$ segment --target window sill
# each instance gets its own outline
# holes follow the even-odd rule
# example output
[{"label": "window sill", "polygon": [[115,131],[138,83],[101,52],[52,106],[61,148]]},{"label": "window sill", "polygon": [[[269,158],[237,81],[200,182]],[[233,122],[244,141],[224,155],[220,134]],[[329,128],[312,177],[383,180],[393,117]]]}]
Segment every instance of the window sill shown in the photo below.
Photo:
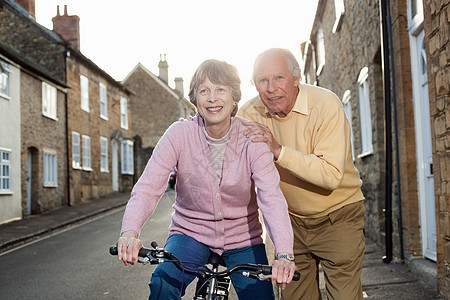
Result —
[{"label": "window sill", "polygon": [[108,121],[109,120],[107,116],[100,115],[100,118],[106,121]]},{"label": "window sill", "polygon": [[11,191],[0,191],[0,196],[5,196],[12,195],[15,194]]},{"label": "window sill", "polygon": [[2,98],[9,101],[10,99],[11,101],[11,97],[10,97],[6,95],[0,94],[0,98]]},{"label": "window sill", "polygon": [[45,117],[55,121],[58,121],[58,118],[56,117],[52,117],[54,116],[47,115],[43,113],[42,115]]},{"label": "window sill", "polygon": [[88,167],[83,167],[82,169],[85,171],[91,172],[94,170],[92,168]]},{"label": "window sill", "polygon": [[109,173],[109,170],[103,170],[102,168],[101,173]]},{"label": "window sill", "polygon": [[365,152],[358,155],[357,158],[363,158],[368,156],[373,155],[373,150],[372,150]]},{"label": "window sill", "polygon": [[72,166],[73,169],[80,170],[82,169],[81,166]]},{"label": "window sill", "polygon": [[59,185],[55,184],[47,183],[49,184],[44,184],[43,187],[48,188],[57,188],[58,186]]}]

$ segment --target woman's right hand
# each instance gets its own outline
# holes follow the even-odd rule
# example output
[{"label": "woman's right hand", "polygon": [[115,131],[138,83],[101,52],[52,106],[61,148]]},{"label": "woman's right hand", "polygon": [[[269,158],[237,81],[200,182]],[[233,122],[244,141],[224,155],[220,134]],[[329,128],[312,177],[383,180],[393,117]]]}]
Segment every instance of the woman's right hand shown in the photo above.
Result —
[{"label": "woman's right hand", "polygon": [[118,259],[123,261],[126,266],[131,265],[135,265],[138,261],[138,256],[139,250],[143,247],[142,243],[138,238],[138,233],[134,231],[126,231],[121,234],[117,244],[118,255]]}]

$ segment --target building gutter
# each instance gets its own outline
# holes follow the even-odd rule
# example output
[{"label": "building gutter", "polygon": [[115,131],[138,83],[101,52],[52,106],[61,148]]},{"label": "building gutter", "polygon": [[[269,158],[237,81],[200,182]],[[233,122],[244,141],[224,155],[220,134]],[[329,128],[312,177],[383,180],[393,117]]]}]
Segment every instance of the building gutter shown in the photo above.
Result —
[{"label": "building gutter", "polygon": [[381,28],[380,32],[381,36],[381,50],[382,64],[383,80],[385,115],[385,239],[386,255],[382,258],[384,263],[390,263],[392,260],[392,183],[392,146],[391,111],[391,103],[390,90],[391,92],[389,73],[389,61],[388,57],[389,53],[389,40],[387,15],[387,5],[386,0],[379,0],[380,12],[380,16]]},{"label": "building gutter", "polygon": [[404,257],[403,239],[402,214],[402,202],[401,193],[400,170],[399,153],[398,130],[397,114],[396,95],[396,91],[394,62],[394,58],[392,36],[392,31],[390,11],[389,9],[389,13],[387,16],[387,20],[389,43],[389,51],[391,68],[392,94],[393,116],[394,125],[395,145],[395,162],[396,170],[397,192],[398,218],[398,225],[400,249],[400,257],[403,261]]},{"label": "building gutter", "polygon": [[[68,121],[69,123],[68,114],[68,90],[65,94],[65,119],[66,141],[66,171],[67,197],[67,204],[69,207],[72,206],[71,199],[70,178],[70,170],[71,166],[69,150],[69,126]],[[64,79],[67,86],[67,59],[69,55],[70,57],[70,51],[68,47],[66,47],[66,51],[64,53]]]}]

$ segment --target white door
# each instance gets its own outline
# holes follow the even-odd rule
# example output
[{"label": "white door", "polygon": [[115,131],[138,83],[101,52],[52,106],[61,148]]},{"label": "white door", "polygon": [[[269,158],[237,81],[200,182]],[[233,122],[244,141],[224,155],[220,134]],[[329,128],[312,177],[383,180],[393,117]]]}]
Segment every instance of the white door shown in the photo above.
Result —
[{"label": "white door", "polygon": [[436,261],[436,225],[435,208],[434,185],[433,173],[432,150],[432,146],[428,89],[426,56],[424,40],[424,32],[422,29],[417,35],[412,37],[413,41],[411,44],[415,49],[412,49],[413,67],[413,71],[414,103],[416,141],[418,180],[421,231],[422,237],[422,245],[423,255],[432,260]]},{"label": "white door", "polygon": [[119,190],[118,175],[118,144],[116,140],[114,140],[111,142],[112,156],[112,187],[113,191],[117,191]]}]

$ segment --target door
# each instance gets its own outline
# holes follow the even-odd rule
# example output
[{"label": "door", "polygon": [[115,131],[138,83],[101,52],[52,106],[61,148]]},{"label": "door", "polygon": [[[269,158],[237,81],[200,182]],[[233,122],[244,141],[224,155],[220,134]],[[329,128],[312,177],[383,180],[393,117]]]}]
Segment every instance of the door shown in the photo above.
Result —
[{"label": "door", "polygon": [[119,190],[118,175],[118,142],[115,140],[114,139],[111,143],[112,155],[112,187],[113,191],[117,191]]},{"label": "door", "polygon": [[31,215],[31,198],[32,174],[32,154],[31,149],[28,149],[28,159],[27,178],[27,209],[26,213],[27,215]]},{"label": "door", "polygon": [[436,225],[435,206],[434,187],[431,132],[427,74],[427,66],[424,39],[424,32],[423,28],[418,34],[412,37],[412,45],[415,49],[412,49],[413,67],[413,72],[414,100],[416,141],[418,180],[418,185],[420,212],[420,217],[423,255],[432,260],[436,261]]}]

